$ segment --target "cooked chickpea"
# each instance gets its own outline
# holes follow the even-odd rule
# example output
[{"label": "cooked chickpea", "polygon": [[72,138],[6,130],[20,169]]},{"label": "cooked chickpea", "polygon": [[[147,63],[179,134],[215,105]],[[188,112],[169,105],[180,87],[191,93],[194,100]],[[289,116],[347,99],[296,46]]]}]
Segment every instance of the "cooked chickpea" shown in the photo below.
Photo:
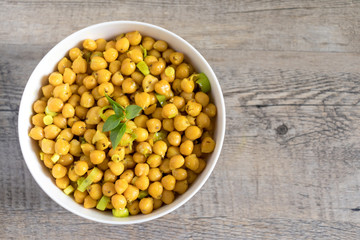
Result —
[{"label": "cooked chickpea", "polygon": [[44,129],[41,127],[36,126],[34,127],[30,130],[29,136],[33,139],[36,140],[42,140],[44,138],[45,132],[44,134]]},{"label": "cooked chickpea", "polygon": [[206,137],[202,140],[201,145],[201,152],[205,153],[209,153],[213,152],[213,151],[215,147],[215,141],[210,137]]},{"label": "cooked chickpea", "polygon": [[139,177],[135,180],[135,186],[141,190],[146,190],[148,187],[150,183],[148,176],[143,175]]},{"label": "cooked chickpea", "polygon": [[156,82],[154,86],[156,93],[167,96],[170,96],[171,94],[171,87],[169,83],[165,80],[160,80],[162,81]]},{"label": "cooked chickpea", "polygon": [[194,143],[190,140],[187,140],[183,142],[180,146],[180,153],[187,156],[188,154],[189,156],[192,152],[194,147]]},{"label": "cooked chickpea", "polygon": [[169,132],[175,131],[174,130],[174,121],[175,120],[171,119],[165,118],[167,119],[163,119],[162,123],[163,129]]},{"label": "cooked chickpea", "polygon": [[49,111],[54,112],[60,112],[62,110],[63,106],[64,105],[62,100],[59,98],[55,98],[53,97],[49,99],[47,103],[47,108],[48,106]]},{"label": "cooked chickpea", "polygon": [[172,102],[180,111],[185,105],[185,99],[179,96],[175,96],[169,101],[173,101]]},{"label": "cooked chickpea", "polygon": [[124,171],[124,164],[121,162],[116,162],[110,161],[108,164],[108,165],[110,169],[114,175],[118,176],[122,174]]},{"label": "cooked chickpea", "polygon": [[102,192],[102,186],[99,184],[96,183],[89,186],[91,187],[88,188],[88,192],[91,198],[95,200],[99,200],[102,196],[103,195]]},{"label": "cooked chickpea", "polygon": [[102,192],[104,196],[110,197],[116,193],[115,187],[114,183],[110,182],[105,182],[102,187]]},{"label": "cooked chickpea", "polygon": [[90,208],[94,208],[96,206],[97,202],[97,201],[91,198],[92,197],[88,195],[88,197],[87,195],[84,199],[84,207],[90,209]]},{"label": "cooked chickpea", "polygon": [[168,133],[167,139],[171,145],[175,146],[179,146],[181,143],[181,134],[179,132],[175,131]]},{"label": "cooked chickpea", "polygon": [[127,207],[129,211],[130,215],[137,215],[140,211],[139,206],[139,202],[140,201],[136,200],[132,202],[128,202]]},{"label": "cooked chickpea", "polygon": [[142,39],[142,38],[141,34],[137,31],[132,31],[134,32],[129,32],[125,34],[125,36],[129,41],[130,45],[135,46],[139,44],[140,44],[140,43]]},{"label": "cooked chickpea", "polygon": [[181,64],[177,66],[176,71],[176,78],[181,79],[183,79],[189,77],[190,73],[190,67],[189,65],[185,63],[181,63]]},{"label": "cooked chickpea", "polygon": [[187,180],[182,180],[184,181],[177,181],[175,185],[174,192],[178,193],[179,194],[183,194],[188,188],[188,184]]},{"label": "cooked chickpea", "polygon": [[102,163],[105,159],[106,155],[104,151],[100,150],[94,150],[90,152],[90,159],[93,164],[98,164]]},{"label": "cooked chickpea", "polygon": [[143,142],[147,140],[148,136],[148,132],[145,128],[139,127],[134,130],[134,135],[135,133],[137,137],[136,140],[138,142]]},{"label": "cooked chickpea", "polygon": [[151,168],[149,171],[148,177],[150,181],[154,182],[156,181],[160,181],[161,177],[162,179],[162,174],[159,168]]},{"label": "cooked chickpea", "polygon": [[198,103],[194,100],[190,100],[186,105],[185,109],[187,113],[191,116],[195,117],[199,115],[202,109],[202,105]]},{"label": "cooked chickpea", "polygon": [[149,171],[149,165],[146,163],[138,163],[135,167],[135,175],[138,176],[148,175]]},{"label": "cooked chickpea", "polygon": [[164,190],[162,196],[161,200],[166,204],[168,205],[169,204],[173,202],[175,198],[175,196],[173,192],[173,191]]},{"label": "cooked chickpea", "polygon": [[33,110],[37,113],[44,113],[45,109],[45,108],[47,104],[46,102],[41,100],[37,100],[33,105]]},{"label": "cooked chickpea", "polygon": [[181,155],[176,155],[170,158],[169,167],[171,170],[179,168],[183,166],[185,161],[184,157]]},{"label": "cooked chickpea", "polygon": [[153,48],[160,52],[164,52],[168,47],[168,46],[167,42],[166,42],[162,40],[160,40],[156,41],[153,45]]},{"label": "cooked chickpea", "polygon": [[154,133],[157,132],[161,130],[161,121],[159,119],[153,118],[151,119],[150,119],[146,121],[146,125],[148,129],[148,130],[150,133]]},{"label": "cooked chickpea", "polygon": [[155,90],[155,86],[158,82],[158,78],[155,77],[150,74],[145,76],[142,82],[142,85],[144,92],[153,92]]},{"label": "cooked chickpea", "polygon": [[130,183],[134,176],[134,174],[133,170],[129,169],[125,171],[123,172],[125,173],[121,174],[120,179],[124,179],[129,183]]},{"label": "cooked chickpea", "polygon": [[85,122],[81,121],[78,121],[76,122],[72,125],[71,130],[74,135],[81,136],[85,133],[86,129],[86,125]]},{"label": "cooked chickpea", "polygon": [[108,48],[103,54],[104,54],[104,57],[106,61],[110,63],[111,62],[115,61],[117,59],[118,55],[118,51],[116,49],[112,48]]},{"label": "cooked chickpea", "polygon": [[[75,190],[74,195],[75,200],[76,202],[81,204],[84,203],[85,198],[88,196],[88,192],[87,191],[81,192],[79,190]],[[88,199],[87,201],[89,201]]]},{"label": "cooked chickpea", "polygon": [[180,86],[182,90],[186,93],[190,93],[194,91],[195,85],[194,81],[188,78],[184,78],[181,82]]},{"label": "cooked chickpea", "polygon": [[150,73],[155,76],[160,75],[161,75],[162,72],[164,72],[166,65],[165,63],[161,61],[157,61],[157,62],[152,63],[150,67]]},{"label": "cooked chickpea", "polygon": [[161,199],[162,194],[163,190],[163,187],[161,183],[159,182],[155,182],[151,183],[148,189],[148,193],[154,198],[157,199]]},{"label": "cooked chickpea", "polygon": [[141,199],[139,203],[139,207],[140,211],[144,214],[148,214],[152,212],[153,211],[153,207],[154,203],[153,198],[145,198]]},{"label": "cooked chickpea", "polygon": [[136,187],[132,185],[128,185],[128,186],[124,193],[123,194],[128,202],[131,202],[137,199],[139,195],[139,189]]},{"label": "cooked chickpea", "polygon": [[128,75],[130,75],[135,71],[136,67],[135,62],[134,62],[129,58],[127,58],[123,60],[121,65],[120,72],[124,75],[130,76]]},{"label": "cooked chickpea", "polygon": [[69,152],[70,148],[70,143],[67,141],[62,139],[58,139],[55,144],[55,153],[56,153],[60,155],[65,155]]},{"label": "cooked chickpea", "polygon": [[72,69],[74,73],[78,74],[79,73],[86,73],[87,71],[87,63],[85,59],[80,56],[76,58],[73,62],[71,66]]},{"label": "cooked chickpea", "polygon": [[126,198],[122,195],[118,194],[116,194],[111,197],[111,203],[115,209],[122,209],[126,207],[127,202]]},{"label": "cooked chickpea", "polygon": [[170,146],[168,149],[166,157],[168,158],[172,158],[170,157],[180,154],[180,150],[179,147],[174,146]]},{"label": "cooked chickpea", "polygon": [[150,104],[150,96],[149,94],[145,92],[140,92],[142,93],[136,93],[135,96],[135,101],[136,105],[140,106],[141,108],[146,109]]},{"label": "cooked chickpea", "polygon": [[171,103],[169,103],[165,105],[162,109],[162,117],[165,118],[173,118],[178,115],[178,108],[173,104]]},{"label": "cooked chickpea", "polygon": [[81,151],[82,151],[80,142],[77,140],[76,139],[72,139],[70,142],[70,149],[69,151],[71,155],[78,157],[81,155]]},{"label": "cooked chickpea", "polygon": [[171,191],[172,190],[175,188],[176,180],[174,176],[170,175],[168,175],[164,176],[161,180],[161,184],[163,185],[164,189]]},{"label": "cooked chickpea", "polygon": [[151,154],[147,159],[147,165],[148,163],[151,168],[155,168],[159,166],[161,164],[162,160],[161,156],[160,156],[156,154]]},{"label": "cooked chickpea", "polygon": [[125,93],[129,94],[133,93],[137,90],[138,86],[135,81],[131,78],[129,78],[125,79],[122,83],[122,87],[121,85],[123,93]]},{"label": "cooked chickpea", "polygon": [[95,100],[91,93],[87,92],[86,92],[82,94],[81,97],[80,101],[80,105],[86,108],[90,108],[95,104]]},{"label": "cooked chickpea", "polygon": [[67,172],[67,168],[58,163],[54,165],[52,169],[52,173],[53,177],[57,179],[57,178],[61,178],[65,176]]},{"label": "cooked chickpea", "polygon": [[125,193],[123,192],[127,189],[128,185],[128,182],[124,179],[118,179],[115,183],[115,189],[117,193],[118,194],[120,194]]},{"label": "cooked chickpea", "polygon": [[65,176],[61,178],[57,178],[56,181],[56,186],[60,188],[60,189],[64,189],[68,186],[70,182],[69,178],[65,175]]},{"label": "cooked chickpea", "polygon": [[158,141],[156,141],[153,146],[153,152],[156,154],[162,156],[160,157],[164,157],[166,153],[167,149],[167,145],[164,141],[160,140]]},{"label": "cooked chickpea", "polygon": [[101,83],[109,82],[111,80],[111,76],[112,74],[109,70],[105,69],[101,69],[93,73],[94,78],[96,79],[98,84],[103,84]]},{"label": "cooked chickpea", "polygon": [[84,39],[83,46],[84,48],[90,51],[93,51],[97,49],[97,45],[95,41],[91,39],[86,39],[85,41]]},{"label": "cooked chickpea", "polygon": [[184,58],[184,54],[179,52],[174,52],[170,54],[169,59],[170,60],[172,64],[177,65],[181,64],[183,62]]},{"label": "cooked chickpea", "polygon": [[185,116],[179,115],[174,118],[174,126],[177,131],[185,131],[190,125],[189,121],[188,120]]},{"label": "cooked chickpea", "polygon": [[64,166],[68,166],[72,164],[73,163],[73,159],[74,159],[72,155],[68,153],[69,154],[67,154],[60,156],[60,160],[59,158],[58,163],[59,163]]},{"label": "cooked chickpea", "polygon": [[216,107],[213,103],[209,103],[204,109],[204,113],[205,113],[211,118],[215,116],[217,111],[216,108]]},{"label": "cooked chickpea", "polygon": [[187,175],[188,175],[186,170],[182,168],[180,168],[172,170],[172,174],[175,178],[175,179],[179,181],[187,179]]},{"label": "cooked chickpea", "polygon": [[47,154],[54,154],[55,152],[55,141],[44,138],[44,139],[41,140],[41,148],[42,152],[46,153]]},{"label": "cooked chickpea", "polygon": [[107,68],[108,64],[104,58],[99,56],[96,56],[92,58],[90,62],[90,66],[91,70],[95,71],[99,71],[98,70]]},{"label": "cooked chickpea", "polygon": [[143,61],[143,54],[141,48],[135,48],[127,52],[127,56],[134,62],[137,64],[138,63],[142,61]]},{"label": "cooked chickpea", "polygon": [[185,136],[190,140],[194,140],[200,138],[202,134],[202,132],[200,128],[196,126],[189,126],[185,131]]}]

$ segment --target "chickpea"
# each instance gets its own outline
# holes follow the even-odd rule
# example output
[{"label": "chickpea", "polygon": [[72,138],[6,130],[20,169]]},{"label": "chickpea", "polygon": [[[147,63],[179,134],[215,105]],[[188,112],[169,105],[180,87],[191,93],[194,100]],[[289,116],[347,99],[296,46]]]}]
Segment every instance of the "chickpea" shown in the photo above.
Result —
[{"label": "chickpea", "polygon": [[169,59],[170,60],[172,64],[177,65],[181,64],[183,62],[184,58],[184,54],[179,52],[174,52],[170,54]]},{"label": "chickpea", "polygon": [[160,52],[164,52],[168,47],[168,46],[167,42],[166,42],[162,40],[160,40],[156,41],[153,45],[153,48],[158,51]]},{"label": "chickpea", "polygon": [[52,168],[54,164],[52,160],[51,159],[52,155],[50,154],[45,154],[44,152],[44,164],[47,168],[52,169]]},{"label": "chickpea", "polygon": [[139,194],[139,189],[136,187],[132,185],[128,185],[127,189],[125,190],[124,194],[123,194],[128,202],[131,202],[137,199]]},{"label": "chickpea", "polygon": [[160,156],[156,154],[151,154],[147,159],[147,165],[148,163],[151,168],[155,168],[159,166],[160,166],[160,165],[162,161],[162,160],[161,156]]},{"label": "chickpea", "polygon": [[153,198],[144,198],[140,200],[139,204],[139,208],[143,214],[148,214],[152,212],[153,210],[153,205],[154,203]]},{"label": "chickpea", "polygon": [[100,113],[101,109],[100,107],[96,106],[91,108],[87,111],[87,112],[85,120],[86,124],[99,124],[101,121]]},{"label": "chickpea", "polygon": [[37,100],[33,105],[33,110],[37,113],[44,113],[47,103],[46,102],[41,100]]},{"label": "chickpea", "polygon": [[76,79],[76,75],[74,71],[70,68],[66,68],[64,69],[63,78],[63,82],[68,84],[70,85],[74,83]]},{"label": "chickpea", "polygon": [[170,159],[164,159],[159,167],[160,171],[163,173],[167,174],[171,172],[170,165]]},{"label": "chickpea", "polygon": [[135,123],[138,128],[146,128],[146,122],[148,119],[149,118],[145,115],[142,115],[135,117],[134,120]]},{"label": "chickpea", "polygon": [[187,179],[187,175],[188,175],[186,170],[182,168],[178,168],[173,170],[172,169],[172,174],[175,178],[175,179],[179,181]]},{"label": "chickpea", "polygon": [[68,83],[64,84],[61,84],[57,86],[53,89],[53,95],[55,98],[59,98],[64,102],[65,102],[69,99],[72,94],[70,87]]},{"label": "chickpea", "polygon": [[185,131],[185,136],[190,140],[194,140],[200,138],[202,134],[202,131],[199,127],[195,126],[189,126]]},{"label": "chickpea", "polygon": [[126,199],[123,195],[117,194],[116,194],[111,197],[111,203],[115,209],[121,209],[125,208],[127,203]]},{"label": "chickpea", "polygon": [[172,158],[170,157],[180,154],[180,150],[179,147],[174,146],[170,146],[168,149],[166,157],[168,158]]},{"label": "chickpea", "polygon": [[81,145],[79,141],[75,139],[72,139],[70,142],[70,151],[69,149],[70,154],[76,157],[80,157],[81,153]]},{"label": "chickpea", "polygon": [[82,53],[80,49],[76,47],[77,48],[73,48],[69,50],[69,54],[71,61],[73,61],[78,57],[82,55]]},{"label": "chickpea", "polygon": [[174,176],[170,175],[168,175],[164,176],[161,180],[161,184],[163,185],[164,189],[165,189],[170,191],[174,189],[175,187],[176,180]]},{"label": "chickpea", "polygon": [[204,113],[205,113],[211,118],[215,116],[217,111],[216,107],[213,103],[209,103],[204,109]]},{"label": "chickpea", "polygon": [[42,152],[46,153],[47,154],[54,154],[55,152],[55,141],[44,138],[44,139],[41,140],[41,148]]},{"label": "chickpea", "polygon": [[204,109],[207,105],[208,105],[210,100],[208,95],[205,93],[200,91],[195,94],[195,98],[196,102],[200,103]]},{"label": "chickpea", "polygon": [[173,202],[175,198],[175,196],[173,192],[173,191],[164,190],[162,196],[161,200],[163,200],[161,201],[168,205],[169,204]]},{"label": "chickpea", "polygon": [[183,166],[185,161],[183,156],[181,155],[176,155],[170,158],[169,167],[171,170],[179,168]]},{"label": "chickpea", "polygon": [[162,174],[159,168],[151,168],[149,171],[148,177],[150,181],[154,182],[156,181],[160,181],[161,177],[162,179]]},{"label": "chickpea", "polygon": [[179,115],[174,118],[174,126],[177,131],[185,131],[190,125],[189,121],[188,120],[185,116]]},{"label": "chickpea", "polygon": [[163,187],[161,183],[159,182],[154,182],[149,185],[148,192],[153,198],[157,199],[161,199],[162,194],[163,190]]},{"label": "chickpea", "polygon": [[130,183],[134,176],[134,174],[133,170],[129,169],[125,171],[123,172],[125,173],[121,174],[120,179],[124,179],[129,183]]},{"label": "chickpea", "polygon": [[139,177],[135,180],[135,186],[141,190],[146,190],[148,187],[150,183],[148,176],[143,175]]},{"label": "chickpea", "polygon": [[163,129],[169,132],[175,131],[174,130],[174,123],[173,119],[163,119],[162,123]]},{"label": "chickpea", "polygon": [[64,189],[68,186],[70,182],[69,178],[65,175],[65,176],[61,178],[57,178],[56,180],[56,184],[60,189]]},{"label": "chickpea", "polygon": [[100,150],[94,150],[90,152],[90,159],[93,164],[98,164],[102,163],[105,159],[106,155],[104,151]]},{"label": "chickpea", "polygon": [[143,109],[147,108],[150,104],[150,96],[149,94],[145,92],[140,92],[142,93],[136,93],[135,96],[135,101],[136,105],[137,105],[143,108]]},{"label": "chickpea", "polygon": [[163,121],[162,114],[162,108],[156,108],[154,112],[152,113],[152,117],[161,121],[162,119]]},{"label": "chickpea", "polygon": [[63,83],[63,75],[61,73],[57,72],[52,72],[54,73],[51,73],[48,79],[50,84],[54,86],[57,86]]},{"label": "chickpea", "polygon": [[140,72],[139,71],[135,71],[131,74],[131,78],[139,85],[141,85],[143,80],[145,76]]},{"label": "chickpea", "polygon": [[50,85],[43,86],[41,89],[44,96],[44,97],[49,98],[52,96],[52,92],[54,88],[54,86],[49,84]]},{"label": "chickpea", "polygon": [[185,63],[181,63],[181,64],[177,66],[176,71],[176,78],[181,79],[183,79],[189,77],[190,73],[190,67],[189,65]]},{"label": "chickpea", "polygon": [[102,196],[102,188],[100,184],[95,183],[95,184],[90,185],[89,189],[88,187],[88,192],[90,197],[95,200],[99,200]]},{"label": "chickpea", "polygon": [[183,108],[185,105],[185,99],[179,96],[175,96],[169,101],[172,102],[179,110],[183,109]]},{"label": "chickpea", "polygon": [[55,153],[59,154],[60,155],[65,155],[69,152],[70,148],[70,145],[68,141],[62,139],[58,139],[55,144]]},{"label": "chickpea", "polygon": [[76,122],[72,125],[71,130],[74,135],[81,136],[85,133],[86,129],[86,125],[85,122],[81,121],[78,121]]},{"label": "chickpea", "polygon": [[144,38],[143,36],[142,45],[145,49],[149,51],[150,50],[153,48],[153,43],[154,45],[155,41],[153,38],[145,36]]},{"label": "chickpea", "polygon": [[138,142],[143,142],[147,140],[148,136],[148,131],[145,129],[141,127],[136,128],[134,131],[134,135],[135,133],[137,137],[136,140]]},{"label": "chickpea", "polygon": [[180,146],[180,153],[187,156],[191,154],[193,150],[194,146],[194,144],[191,140],[187,140],[183,142]]},{"label": "chickpea", "polygon": [[158,78],[155,77],[149,74],[145,76],[142,82],[142,86],[144,90],[144,92],[153,92],[155,90],[155,86],[158,82]]},{"label": "chickpea", "polygon": [[53,177],[57,179],[57,178],[61,178],[65,176],[67,172],[67,168],[58,163],[54,165],[52,169],[52,173]]},{"label": "chickpea", "polygon": [[73,159],[74,159],[72,155],[68,153],[69,154],[67,154],[60,156],[60,160],[59,158],[58,163],[59,163],[64,166],[68,166],[72,164],[73,163]]},{"label": "chickpea", "polygon": [[140,44],[141,42],[142,37],[141,34],[137,31],[132,31],[134,32],[129,32],[125,34],[125,36],[129,41],[130,45],[135,46]]},{"label": "chickpea", "polygon": [[108,165],[110,169],[114,175],[118,176],[122,174],[124,171],[124,164],[120,162],[116,162],[110,161],[108,164]]},{"label": "chickpea", "polygon": [[149,132],[152,133],[157,132],[161,130],[161,121],[159,119],[153,118],[151,119],[150,119],[146,121],[146,125],[148,129]]},{"label": "chickpea", "polygon": [[34,127],[30,130],[29,136],[33,139],[36,140],[42,140],[44,138],[45,132],[44,134],[44,129],[41,127],[36,126]]},{"label": "chickpea", "polygon": [[97,45],[95,41],[91,39],[86,39],[85,41],[84,39],[83,45],[84,49],[86,49],[90,51],[93,51],[97,49]]},{"label": "chickpea", "polygon": [[62,110],[62,114],[65,118],[69,118],[74,116],[75,114],[75,110],[73,106],[69,103],[66,103],[63,108]]},{"label": "chickpea", "polygon": [[90,108],[95,104],[95,100],[91,93],[87,92],[86,92],[84,93],[83,93],[80,100],[80,104],[81,106],[86,108]]},{"label": "chickpea", "polygon": [[197,116],[196,121],[196,123],[198,127],[203,128],[208,128],[210,125],[210,121],[211,123],[210,119],[207,114],[206,114],[202,112]]},{"label": "chickpea", "polygon": [[165,118],[173,118],[178,115],[178,108],[173,104],[171,103],[169,103],[165,105],[162,109],[162,117]]},{"label": "chickpea", "polygon": [[116,193],[115,189],[115,187],[114,183],[110,182],[105,182],[102,187],[102,191],[103,195],[109,197],[113,196]]},{"label": "chickpea", "polygon": [[149,165],[146,163],[138,163],[135,167],[135,175],[137,176],[141,176],[145,175],[144,176],[148,175],[149,171]]},{"label": "chickpea", "polygon": [[203,171],[206,166],[206,162],[202,159],[201,158],[197,159],[199,160],[199,166],[194,172],[194,173],[199,174]]},{"label": "chickpea", "polygon": [[105,159],[105,161],[97,166],[100,168],[99,166],[101,165],[102,166],[101,169],[105,171],[104,173],[103,182],[109,182],[114,183],[116,181],[117,177],[108,167],[107,165],[108,163]]},{"label": "chickpea", "polygon": [[76,94],[74,94],[69,98],[68,103],[70,104],[74,107],[77,107],[75,106],[79,105],[80,101],[80,96]]},{"label": "chickpea", "polygon": [[181,142],[181,134],[179,132],[175,131],[168,133],[167,139],[171,145],[175,146],[179,146]]},{"label": "chickpea", "polygon": [[62,110],[63,106],[64,105],[62,100],[59,98],[55,98],[51,97],[48,101],[47,104],[47,108],[48,106],[49,111],[54,112],[60,112]]},{"label": "chickpea", "polygon": [[109,48],[103,53],[104,55],[104,57],[106,61],[110,63],[111,62],[115,61],[117,59],[118,55],[118,51],[114,48]]},{"label": "chickpea", "polygon": [[97,202],[97,201],[91,198],[92,197],[88,195],[88,197],[87,195],[84,199],[84,207],[90,209],[90,208],[94,208],[96,206]]},{"label": "chickpea", "polygon": [[189,169],[194,171],[198,169],[199,167],[199,160],[194,153],[190,155],[185,158],[185,166]]},{"label": "chickpea", "polygon": [[161,75],[162,72],[164,72],[166,65],[165,63],[161,61],[159,61],[152,63],[150,66],[150,73],[155,76],[160,75]]},{"label": "chickpea", "polygon": [[201,145],[201,152],[205,153],[209,153],[213,152],[213,151],[215,147],[215,141],[210,137],[206,137],[202,140]]},{"label": "chickpea", "polygon": [[165,80],[162,80],[156,83],[155,84],[155,89],[156,93],[167,96],[170,96],[171,94],[171,87],[169,83]]},{"label": "chickpea", "polygon": [[91,60],[90,62],[90,66],[91,70],[96,71],[107,68],[108,64],[106,60],[102,57],[98,56],[94,56]]},{"label": "chickpea", "polygon": [[162,57],[166,62],[167,63],[171,62],[170,61],[170,55],[175,52],[173,49],[169,48],[167,49],[166,50],[162,52]]},{"label": "chickpea", "polygon": [[[81,204],[84,203],[85,198],[89,195],[88,194],[87,191],[81,192],[79,190],[75,190],[74,195],[75,200],[76,202]],[[89,201],[88,199],[87,201]]]},{"label": "chickpea", "polygon": [[100,98],[104,96],[105,96],[105,92],[107,95],[111,95],[114,91],[114,87],[112,83],[108,82],[105,82],[101,84],[98,87],[98,92],[100,96],[98,97]]},{"label": "chickpea", "polygon": [[128,94],[134,93],[137,89],[138,87],[135,81],[131,78],[129,78],[125,79],[122,83],[122,89],[123,93],[127,93]]},{"label": "chickpea", "polygon": [[187,104],[185,108],[186,112],[191,116],[195,117],[199,115],[202,109],[202,105],[198,103],[194,100],[190,100]]},{"label": "chickpea", "polygon": [[31,120],[33,125],[44,128],[46,126],[43,121],[43,119],[45,116],[46,115],[42,113],[38,113],[38,114],[33,115]]},{"label": "chickpea", "polygon": [[115,73],[120,71],[121,67],[121,62],[118,60],[114,60],[116,61],[112,61],[109,65],[109,70],[112,74],[116,74]]},{"label": "chickpea", "polygon": [[85,59],[80,56],[76,58],[73,62],[71,66],[72,69],[74,73],[78,74],[79,73],[86,73],[87,71],[87,63]]},{"label": "chickpea", "polygon": [[115,183],[115,189],[117,193],[118,194],[120,194],[125,193],[123,192],[127,189],[128,185],[128,182],[124,179],[118,179]]},{"label": "chickpea", "polygon": [[183,194],[188,188],[188,184],[187,180],[182,180],[184,181],[177,181],[175,185],[174,192],[178,193],[179,194]]},{"label": "chickpea", "polygon": [[143,61],[143,54],[141,49],[139,48],[135,48],[127,52],[127,56],[134,62],[137,64],[138,63],[142,61]]},{"label": "chickpea", "polygon": [[167,149],[167,145],[164,141],[160,140],[158,141],[156,141],[153,146],[153,152],[156,154],[162,156],[160,157],[164,157],[166,153]]}]

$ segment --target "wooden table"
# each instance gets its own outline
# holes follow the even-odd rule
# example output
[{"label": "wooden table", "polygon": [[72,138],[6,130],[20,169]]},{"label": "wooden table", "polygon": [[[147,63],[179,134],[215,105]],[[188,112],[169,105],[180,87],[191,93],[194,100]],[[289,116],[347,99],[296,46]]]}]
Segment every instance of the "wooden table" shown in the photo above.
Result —
[{"label": "wooden table", "polygon": [[[109,239],[113,238],[188,239],[360,239],[360,8],[360,1],[321,0],[261,1],[149,1],[25,1],[1,1],[0,17],[0,239]],[[114,226],[96,223],[81,218],[65,210],[51,200],[37,185],[28,171],[19,148],[17,132],[17,117],[21,95],[28,78],[42,57],[58,42],[73,32],[89,25],[112,20],[137,20],[159,25],[183,37],[200,51],[213,68],[221,84],[226,103],[227,119],[226,138],[220,159],[212,175],[202,189],[187,203],[174,212],[154,221],[132,226]]]}]

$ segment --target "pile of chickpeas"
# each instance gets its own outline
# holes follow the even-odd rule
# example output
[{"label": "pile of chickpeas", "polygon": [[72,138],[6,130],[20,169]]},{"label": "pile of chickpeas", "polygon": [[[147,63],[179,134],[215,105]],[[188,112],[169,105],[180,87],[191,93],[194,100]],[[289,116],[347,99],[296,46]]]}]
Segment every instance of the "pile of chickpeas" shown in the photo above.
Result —
[{"label": "pile of chickpeas", "polygon": [[[167,42],[142,35],[137,31],[122,34],[109,41],[102,39],[93,40],[89,39],[84,40],[81,48],[76,47],[69,50],[68,55],[60,60],[57,66],[57,70],[49,75],[47,84],[41,88],[42,97],[33,104],[34,113],[31,119],[33,126],[29,133],[30,137],[39,143],[41,160],[50,171],[58,187],[74,197],[75,201],[87,208],[95,208],[102,195],[111,198],[105,209],[127,209],[130,215],[148,214],[165,204],[171,204],[178,195],[184,193],[206,166],[206,157],[215,149],[215,142],[212,137],[215,124],[216,106],[211,102],[208,94],[204,93],[191,77],[195,72],[191,64],[185,61],[183,54],[170,48]],[[126,122],[126,131],[119,145],[113,148],[109,136],[109,132],[102,132],[104,121],[114,113],[104,93],[124,107],[135,103],[143,109],[137,117]],[[83,193],[77,189],[79,182],[88,176],[95,167],[99,170],[90,186]],[[147,64],[150,73],[145,76],[136,66],[141,60]],[[162,107],[157,99],[156,94],[165,96],[167,102]]]}]

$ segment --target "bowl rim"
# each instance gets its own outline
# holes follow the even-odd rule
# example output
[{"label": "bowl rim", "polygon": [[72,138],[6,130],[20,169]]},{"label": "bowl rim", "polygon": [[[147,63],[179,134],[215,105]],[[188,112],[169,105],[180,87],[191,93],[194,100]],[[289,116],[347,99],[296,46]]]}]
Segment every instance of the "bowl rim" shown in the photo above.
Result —
[{"label": "bowl rim", "polygon": [[[36,66],[28,79],[22,94],[18,116],[18,134],[21,151],[26,164],[32,176],[43,191],[56,203],[70,212],[84,218],[97,222],[111,224],[132,224],[144,222],[159,218],[177,209],[191,199],[201,188],[205,183],[211,174],[219,158],[222,148],[224,140],[226,127],[226,120],[225,103],[220,84],[212,68],[202,55],[189,43],[178,35],[164,28],[148,23],[136,21],[109,21],[88,26],[72,33],[59,42],[47,52]],[[115,221],[110,218],[107,220],[100,220],[71,208],[53,196],[52,192],[41,182],[35,171],[36,171],[31,164],[34,160],[26,155],[26,148],[28,144],[23,137],[25,133],[28,137],[28,132],[22,126],[21,121],[27,117],[28,117],[24,112],[25,93],[31,89],[30,83],[40,65],[59,48],[60,45],[67,40],[75,36],[87,31],[112,24],[116,25],[121,24],[128,24],[146,27],[161,31],[183,43],[183,44],[197,55],[205,66],[205,67],[210,74],[208,77],[213,79],[219,94],[218,99],[220,102],[221,107],[217,106],[217,114],[223,124],[219,126],[219,130],[215,149],[211,156],[214,160],[212,164],[207,164],[207,170],[200,174],[206,174],[198,185],[192,187],[191,192],[183,199],[179,202],[175,204],[165,205],[170,207],[153,215],[143,215],[142,218],[136,219],[126,218],[122,221]]]}]

